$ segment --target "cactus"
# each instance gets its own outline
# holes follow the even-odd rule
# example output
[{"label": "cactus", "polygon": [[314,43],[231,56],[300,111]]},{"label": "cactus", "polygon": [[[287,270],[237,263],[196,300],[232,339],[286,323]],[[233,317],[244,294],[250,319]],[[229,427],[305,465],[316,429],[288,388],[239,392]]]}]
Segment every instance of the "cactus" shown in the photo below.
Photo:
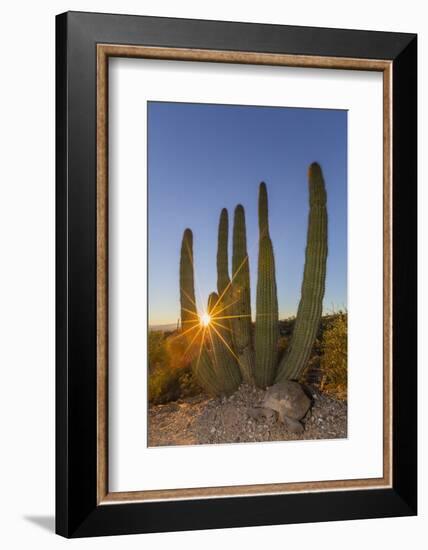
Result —
[{"label": "cactus", "polygon": [[238,205],[235,210],[234,220],[233,237],[232,276],[232,322],[234,346],[242,376],[244,382],[251,384],[254,380],[253,374],[254,370],[254,354],[252,340],[251,304],[250,297],[250,285],[249,264],[247,252],[245,214],[244,209],[242,205]]},{"label": "cactus", "polygon": [[218,396],[222,394],[221,380],[217,376],[217,374],[214,369],[210,352],[208,348],[209,344],[208,340],[208,336],[204,330],[201,337],[200,347],[199,352],[192,363],[192,371],[199,384],[209,395]]},{"label": "cactus", "polygon": [[[234,353],[228,342],[230,331],[221,321],[217,321],[212,317],[207,329],[209,338],[211,345],[211,358],[214,372],[222,394],[230,394],[238,388],[241,381],[241,376],[239,368],[234,357]],[[219,299],[218,295],[214,292],[210,294],[208,302],[208,314],[212,315],[213,311],[217,307]]]},{"label": "cactus", "polygon": [[223,208],[220,215],[218,231],[217,265],[217,289],[221,300],[227,299],[230,301],[231,292],[230,291],[230,281],[228,269],[228,213],[227,209]]},{"label": "cactus", "polygon": [[193,235],[191,230],[187,228],[184,232],[182,240],[180,259],[180,294],[181,316],[181,323],[183,331],[188,336],[187,340],[191,339],[199,323],[199,319],[196,305],[194,283],[193,252]]},{"label": "cactus", "polygon": [[222,329],[222,334],[226,347],[231,351],[224,359],[232,364],[230,368],[237,365],[234,353],[234,345],[232,335],[232,323],[230,318],[232,314],[231,308],[233,307],[231,282],[229,277],[228,256],[228,214],[227,209],[223,208],[220,215],[218,231],[217,266],[217,286],[218,294],[217,301],[212,304],[210,313],[214,320],[216,328]]},{"label": "cactus", "polygon": [[186,229],[183,234],[180,258],[180,293],[181,315],[182,334],[186,341],[186,352],[191,360],[193,372],[199,384],[210,394],[216,395],[219,390],[218,386],[209,355],[204,344],[204,335],[202,331],[196,305],[194,285],[193,244],[193,235],[191,229]]},{"label": "cactus", "polygon": [[257,293],[256,302],[255,347],[255,367],[254,376],[256,384],[263,388],[272,384],[274,379],[277,365],[278,341],[278,310],[277,291],[275,271],[275,262],[272,243],[269,235],[268,216],[268,202],[266,186],[262,181],[259,192],[259,247]]},{"label": "cactus", "polygon": [[314,163],[309,166],[308,178],[309,182],[309,213],[304,272],[299,305],[294,328],[290,343],[283,358],[279,364],[276,381],[282,381],[288,379],[298,379],[304,371],[316,337],[322,312],[322,305],[325,287],[327,250],[327,224],[326,193],[324,180],[319,164]]},{"label": "cactus", "polygon": [[198,314],[195,299],[193,259],[193,236],[190,229],[186,229],[183,235],[180,263],[180,293],[182,332],[191,351],[193,373],[200,384],[211,395],[228,394],[236,390],[242,380],[247,383],[265,387],[273,383],[290,379],[298,379],[305,369],[319,326],[325,287],[327,250],[327,216],[325,184],[320,166],[315,162],[309,166],[309,212],[304,272],[299,305],[293,333],[285,354],[277,367],[278,323],[278,308],[274,251],[269,233],[268,212],[268,198],[265,184],[261,182],[259,193],[259,246],[255,340],[255,354],[253,346],[251,312],[249,263],[247,251],[245,213],[241,204],[235,208],[233,235],[232,278],[228,275],[228,214],[226,208],[221,211],[218,233],[217,266],[217,293],[211,293],[208,303],[208,314],[212,316],[208,327],[202,328]]}]

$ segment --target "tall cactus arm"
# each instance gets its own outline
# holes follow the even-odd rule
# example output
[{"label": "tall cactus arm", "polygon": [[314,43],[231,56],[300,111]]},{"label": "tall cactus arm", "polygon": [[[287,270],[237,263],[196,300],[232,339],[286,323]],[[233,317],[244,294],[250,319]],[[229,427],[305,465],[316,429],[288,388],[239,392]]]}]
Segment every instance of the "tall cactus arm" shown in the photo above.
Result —
[{"label": "tall cactus arm", "polygon": [[180,258],[180,277],[179,275],[180,289],[181,323],[183,332],[191,338],[192,329],[197,330],[196,328],[199,324],[199,319],[196,306],[194,280],[193,253],[193,234],[191,230],[187,228],[183,234]]},{"label": "tall cactus arm", "polygon": [[218,231],[217,265],[217,288],[219,296],[222,298],[228,299],[231,292],[229,291],[230,287],[230,282],[228,262],[228,213],[227,209],[223,208],[220,215]]},{"label": "tall cactus arm", "polygon": [[221,324],[223,328],[223,335],[227,346],[234,354],[234,345],[232,335],[232,325],[230,317],[232,314],[231,307],[233,307],[232,290],[231,281],[229,276],[228,253],[228,234],[229,228],[228,217],[228,213],[227,209],[223,208],[220,215],[218,231],[217,266],[217,284],[218,296],[215,303],[211,304],[212,312],[212,316],[217,318],[216,322]]},{"label": "tall cactus arm", "polygon": [[308,176],[309,184],[309,213],[304,272],[299,305],[293,332],[289,347],[279,365],[276,381],[282,381],[288,379],[298,379],[305,369],[315,340],[321,318],[326,276],[326,263],[328,251],[328,237],[327,198],[324,179],[321,168],[318,163],[312,163],[309,168]]},{"label": "tall cactus arm", "polygon": [[259,232],[259,238],[262,239],[265,235],[269,235],[268,210],[268,203],[267,188],[265,182],[261,182],[259,187],[258,208]]},{"label": "tall cactus arm", "polygon": [[245,212],[242,205],[238,205],[235,210],[234,217],[233,240],[232,275],[233,322],[232,320],[234,346],[244,382],[252,384],[254,380],[254,351],[253,347],[251,309],[249,264],[246,239],[246,233]]},{"label": "tall cactus arm", "polygon": [[191,229],[186,229],[183,234],[180,257],[180,294],[181,316],[181,330],[187,344],[187,348],[186,352],[191,360],[192,370],[195,377],[199,384],[205,391],[211,395],[218,395],[221,389],[217,381],[209,353],[205,345],[205,333],[201,327],[196,305],[195,295],[194,280],[193,243],[193,235]]},{"label": "tall cactus arm", "polygon": [[255,366],[254,375],[256,384],[260,387],[265,388],[273,383],[277,366],[278,340],[278,307],[274,252],[269,234],[268,217],[268,203],[266,185],[262,181],[259,192],[259,243],[258,274],[256,304],[255,345]]}]

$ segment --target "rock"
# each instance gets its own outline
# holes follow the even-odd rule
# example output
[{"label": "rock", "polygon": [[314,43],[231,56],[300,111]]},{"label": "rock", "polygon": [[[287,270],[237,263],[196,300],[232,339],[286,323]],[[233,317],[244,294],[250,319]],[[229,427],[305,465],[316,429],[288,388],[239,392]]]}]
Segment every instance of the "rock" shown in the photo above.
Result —
[{"label": "rock", "polygon": [[303,430],[303,426],[299,421],[305,417],[311,405],[311,400],[304,391],[299,383],[293,381],[279,382],[267,389],[263,402],[263,407],[277,411],[279,416],[279,420],[285,425],[286,429],[295,433],[299,433]]}]

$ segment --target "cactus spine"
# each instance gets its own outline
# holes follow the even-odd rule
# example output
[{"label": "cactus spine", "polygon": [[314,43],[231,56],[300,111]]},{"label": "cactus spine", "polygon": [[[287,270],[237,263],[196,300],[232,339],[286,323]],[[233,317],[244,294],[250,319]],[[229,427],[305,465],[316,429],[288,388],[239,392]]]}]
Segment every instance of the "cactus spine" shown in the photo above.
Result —
[{"label": "cactus spine", "polygon": [[249,263],[247,251],[245,215],[244,209],[242,205],[238,205],[235,210],[234,218],[233,239],[232,276],[232,282],[233,318],[232,322],[234,343],[235,350],[242,376],[244,382],[251,384],[254,380],[254,354],[252,340],[252,331],[250,286]]},{"label": "cactus spine", "polygon": [[279,365],[276,381],[280,381],[288,379],[298,379],[305,368],[313,346],[317,333],[322,312],[322,305],[325,287],[327,250],[327,216],[325,183],[319,163],[312,163],[309,168],[308,176],[309,184],[309,213],[304,272],[299,305],[292,337],[288,348]]},{"label": "cactus spine", "polygon": [[268,202],[266,186],[262,181],[259,191],[259,243],[258,274],[256,304],[255,345],[255,368],[254,375],[256,384],[263,388],[272,384],[274,379],[277,365],[278,327],[278,307],[274,252],[269,232],[268,219]]}]

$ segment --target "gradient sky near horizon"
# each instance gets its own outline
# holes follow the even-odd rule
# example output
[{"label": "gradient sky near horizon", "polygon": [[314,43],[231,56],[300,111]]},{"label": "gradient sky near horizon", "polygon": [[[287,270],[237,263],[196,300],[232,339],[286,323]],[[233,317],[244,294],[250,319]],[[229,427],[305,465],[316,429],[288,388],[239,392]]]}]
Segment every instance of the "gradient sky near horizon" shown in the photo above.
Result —
[{"label": "gradient sky near horizon", "polygon": [[195,291],[199,308],[205,307],[209,294],[216,289],[216,257],[218,222],[221,209],[227,207],[229,214],[229,261],[231,266],[231,241],[234,207],[240,203],[245,207],[251,287],[252,313],[254,319],[257,276],[258,235],[257,204],[259,182],[265,181],[268,189],[270,233],[274,247],[280,319],[296,314],[303,274],[308,212],[308,193],[307,172],[310,162],[317,161],[322,167],[327,187],[329,228],[326,290],[324,300],[324,312],[347,308],[347,112],[342,110],[152,102],[148,104],[148,244],[149,325],[176,323],[180,315],[179,292],[179,261],[182,233],[189,226],[194,233]]}]

